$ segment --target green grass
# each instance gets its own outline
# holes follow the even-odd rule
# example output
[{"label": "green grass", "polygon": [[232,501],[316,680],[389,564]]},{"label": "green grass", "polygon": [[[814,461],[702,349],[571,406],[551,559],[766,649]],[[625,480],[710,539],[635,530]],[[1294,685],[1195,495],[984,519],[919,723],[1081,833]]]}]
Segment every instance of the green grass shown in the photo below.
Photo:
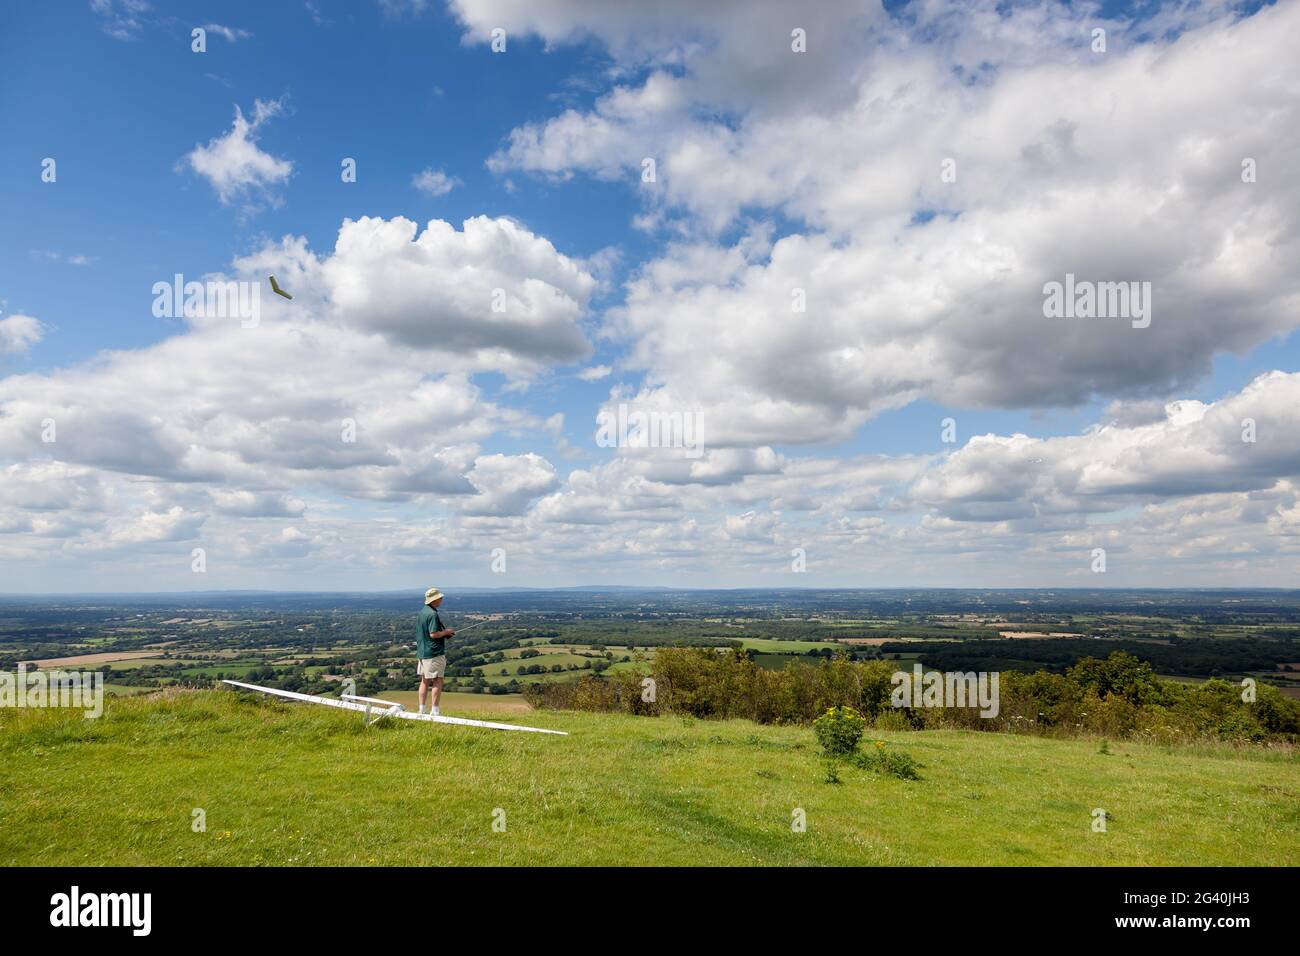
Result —
[{"label": "green grass", "polygon": [[[505,676],[497,674],[491,665],[488,669],[475,671],[475,676],[481,676],[487,685],[507,685],[513,680],[517,680],[521,684],[575,681],[586,675],[593,674],[591,670],[566,671],[519,675],[512,672]],[[473,678],[458,678],[468,683]]]},{"label": "green grass", "polygon": [[[473,675],[481,676],[489,685],[504,685],[516,680],[522,684],[575,681],[596,672],[589,666],[584,669],[583,664],[592,665],[605,661],[603,654],[612,649],[615,659],[604,672],[634,671],[638,672],[648,670],[653,649],[638,648],[635,652],[623,648],[609,648],[577,644],[537,644],[533,649],[542,652],[535,657],[523,658],[519,655],[528,647],[511,648],[504,651],[507,660],[490,664],[477,665],[472,668]],[[534,665],[547,669],[540,673],[517,674],[519,666],[529,667]],[[549,668],[556,664],[567,669],[552,673]],[[625,662],[617,659],[626,656],[633,656],[633,660]],[[577,669],[568,671],[568,665],[576,665]],[[602,656],[593,658],[593,652]],[[587,652],[585,656],[577,651]],[[508,673],[500,674],[503,669]]]},{"label": "green grass", "polygon": [[[547,711],[501,718],[571,732],[562,738],[391,720],[366,730],[359,715],[222,691],[172,691],[141,698],[109,698],[99,721],[61,710],[0,710],[0,865],[283,864],[849,864],[1295,865],[1300,862],[1300,767],[1291,753],[1216,748],[1171,749],[1111,741],[1111,755],[1098,754],[1098,742],[951,731],[868,734],[913,754],[922,764],[919,782],[882,777],[846,764],[830,785],[809,728]],[[1091,833],[1092,809],[1106,809],[1109,833]],[[206,833],[190,829],[194,808],[206,811]],[[806,813],[807,832],[791,832],[796,808]],[[506,813],[506,833],[492,830],[494,809]]]},{"label": "green grass", "polygon": [[[494,695],[444,691],[441,696],[440,705],[441,712],[450,716],[477,717],[482,714],[490,713],[495,716],[527,713],[533,710],[521,694],[508,694]],[[415,711],[418,707],[418,691],[385,691],[377,695],[381,699],[402,703],[407,710]]]},{"label": "green grass", "polygon": [[[246,675],[252,670],[265,666],[265,661],[254,661],[239,663],[221,663],[183,668],[180,672],[183,676],[193,677],[197,676],[214,677],[219,673],[231,678],[238,678]],[[307,672],[311,672],[312,668],[306,668]]]},{"label": "green grass", "polygon": [[610,665],[603,673],[610,674],[625,672],[649,673],[651,666],[651,661],[647,659],[643,660],[634,659],[630,661],[618,661]]},{"label": "green grass", "polygon": [[501,652],[509,660],[519,660],[524,650],[531,650],[538,651],[540,656],[559,655],[580,661],[587,658],[579,656],[578,651],[588,654],[604,654],[605,648],[588,645],[566,644],[547,644],[533,647],[523,646],[507,649]]},{"label": "green grass", "polygon": [[539,665],[547,667],[557,664],[564,666],[571,664],[579,665],[593,662],[593,658],[585,658],[566,651],[561,651],[553,653],[543,653],[531,658],[520,658],[517,653],[513,655],[507,653],[507,661],[476,666],[473,670],[494,673],[505,667],[513,675],[519,666]]}]

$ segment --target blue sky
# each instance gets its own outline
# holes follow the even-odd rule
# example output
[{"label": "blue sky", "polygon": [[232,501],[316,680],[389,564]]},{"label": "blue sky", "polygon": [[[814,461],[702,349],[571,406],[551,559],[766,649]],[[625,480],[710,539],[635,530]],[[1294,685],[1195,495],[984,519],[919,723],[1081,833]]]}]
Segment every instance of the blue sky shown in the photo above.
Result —
[{"label": "blue sky", "polygon": [[[211,4],[175,2],[128,43],[113,38],[81,0],[6,6],[0,49],[6,63],[0,106],[11,143],[26,146],[0,153],[10,228],[0,231],[0,253],[10,265],[3,292],[8,311],[40,314],[52,329],[25,367],[42,371],[89,358],[102,349],[137,347],[175,333],[175,325],[149,314],[151,284],[172,269],[192,274],[213,271],[271,237],[305,235],[315,249],[329,248],[343,219],[367,214],[458,222],[478,214],[513,216],[548,237],[566,254],[584,257],[613,246],[621,255],[619,275],[651,254],[657,242],[631,226],[638,206],[634,188],[584,177],[564,182],[492,175],[484,163],[515,127],[565,109],[589,108],[610,58],[593,42],[550,50],[535,36],[515,40],[508,68],[479,46],[465,45],[455,19],[436,6],[417,16],[388,14],[377,4],[320,4],[322,24],[301,4],[223,4],[221,14],[254,36],[233,43],[213,35],[204,54],[190,51],[190,24],[221,22]],[[261,144],[271,154],[301,156],[280,208],[267,207],[246,218],[213,203],[209,185],[176,167],[183,156],[228,121],[235,106],[283,95],[290,115],[268,126]],[[967,409],[921,402],[875,419],[852,440],[829,446],[836,453],[933,451],[940,420],[960,414],[965,432],[1072,434],[1096,420],[1104,401],[1077,408]],[[1211,401],[1272,367],[1297,367],[1300,352],[1293,336],[1241,356],[1221,355],[1191,396]],[[571,419],[603,397],[608,385],[568,381],[546,390],[546,399]],[[411,176],[432,165],[464,183],[443,197],[425,197],[410,185]],[[59,160],[59,188],[49,190],[36,174],[45,155]],[[338,161],[346,155],[358,160],[358,182],[340,183]],[[92,258],[84,267],[45,257],[46,251]],[[1112,12],[1132,5],[1106,4]]]},{"label": "blue sky", "polygon": [[[1008,184],[1041,174],[1051,129],[1067,129],[1064,150],[1091,155],[1088,93],[1124,75],[1124,94],[1174,125],[1185,110],[1153,75],[1126,70],[1157,44],[1190,61],[1216,32],[1276,14],[1272,32],[1287,36],[1293,20],[1260,5],[1033,6],[974,3],[949,9],[831,4],[808,18],[813,50],[834,48],[806,77],[763,60],[788,41],[730,5],[665,14],[646,3],[605,10],[555,0],[524,11],[488,0],[272,4],[57,0],[0,9],[0,196],[0,315],[38,319],[40,340],[0,355],[13,409],[38,411],[23,389],[55,390],[126,354],[160,375],[192,373],[151,364],[152,348],[193,335],[185,320],[153,316],[151,285],[174,274],[221,273],[291,236],[327,260],[345,219],[511,220],[600,281],[579,296],[586,359],[504,366],[431,348],[428,380],[464,371],[476,401],[509,410],[466,440],[408,452],[405,482],[357,493],[358,479],[318,464],[290,475],[234,469],[218,481],[184,470],[108,467],[97,514],[36,548],[50,570],[24,572],[33,587],[73,574],[123,584],[97,563],[124,540],[161,562],[217,526],[194,493],[290,496],[290,534],[259,513],[213,534],[254,556],[254,537],[312,542],[275,560],[271,579],[288,587],[312,576],[347,533],[329,522],[308,531],[312,515],[434,523],[480,552],[498,535],[520,550],[552,510],[582,499],[583,482],[625,490],[648,480],[660,496],[684,495],[671,517],[691,537],[717,519],[718,551],[697,543],[692,556],[626,545],[654,524],[622,491],[605,492],[636,523],[609,529],[616,568],[578,562],[566,580],[553,580],[555,550],[532,553],[528,583],[571,583],[598,570],[637,580],[755,583],[766,571],[730,572],[732,543],[766,540],[775,556],[751,566],[783,565],[791,541],[868,520],[872,512],[793,506],[802,493],[764,485],[833,463],[882,458],[881,474],[860,479],[872,495],[895,496],[879,528],[977,521],[955,478],[938,494],[897,461],[945,458],[979,434],[1072,440],[1122,405],[1136,429],[1151,421],[1150,401],[1231,402],[1261,373],[1296,370],[1300,346],[1275,306],[1289,294],[1275,267],[1261,263],[1257,296],[1235,279],[1207,289],[1214,223],[1204,244],[1177,250],[1177,224],[1164,248],[1123,221],[1079,228],[1080,262],[1107,263],[1110,246],[1131,248],[1180,305],[1160,316],[1157,336],[1115,345],[1073,340],[1060,345],[1061,380],[1017,387],[1013,350],[1032,363],[1042,348],[994,344],[1016,326],[1013,297],[947,274],[932,287],[957,296],[922,340],[898,322],[910,303],[871,304],[855,327],[853,298],[818,316],[793,348],[778,327],[756,324],[753,343],[743,334],[754,295],[811,241],[831,274],[861,255],[868,286],[886,284],[919,257],[993,234],[1017,216],[1043,213]],[[707,403],[728,426],[718,444],[731,492],[682,476],[680,462],[645,471],[593,443],[596,416],[617,386],[646,403]],[[229,133],[235,114],[274,101],[279,110],[254,130],[257,151],[293,165],[291,175],[225,202],[186,157]],[[936,193],[909,168],[940,156],[905,154],[910,138],[964,143],[963,164],[1005,135],[1006,168],[986,164],[952,201],[951,222],[924,221]],[[969,101],[945,123],[926,127],[925,108],[874,115],[882,99],[844,99],[928,60],[972,83],[938,80],[927,104]],[[1077,72],[1078,103],[1063,103],[1057,123],[1008,130],[998,103],[1020,97],[1015,78],[1054,68]],[[486,505],[405,492],[429,455],[476,469]],[[1059,501],[1040,497],[992,509],[1002,521],[1033,513],[1049,526],[998,533],[1080,535],[1099,518],[1087,492],[1068,531],[1052,524]],[[1177,150],[1133,158],[1123,173],[1148,192],[1163,163],[1172,182],[1201,185],[1203,173]],[[1105,196],[1098,159],[1033,181],[1041,196]],[[1127,490],[1101,513],[1120,519],[1168,503],[1168,478],[1113,479]],[[812,118],[825,125],[797,159],[763,170],[776,131]],[[1075,260],[1028,238],[990,242],[971,262],[1040,257],[1054,269]],[[18,470],[49,460],[71,469],[105,467],[87,448],[68,458],[17,442],[0,450]],[[799,370],[841,354],[881,365],[854,383]],[[534,493],[483,490],[503,470],[552,469]],[[966,570],[919,582],[900,564],[895,583],[975,583],[981,547],[965,542]],[[1209,119],[1188,134],[1241,153],[1258,147]],[[638,156],[658,147],[668,186],[656,192],[638,181]],[[125,531],[118,508],[170,517],[166,533]],[[761,247],[730,275],[698,263],[754,241]],[[1292,208],[1276,177],[1255,191],[1273,215]],[[454,181],[445,195],[426,195],[411,180],[428,168]],[[1109,59],[1089,55],[1087,32],[1100,23],[1111,32]],[[491,53],[484,32],[497,21],[509,28],[508,54]],[[396,555],[367,581],[417,574]],[[267,573],[251,556],[226,583],[236,586]],[[713,356],[684,366],[680,355],[696,334]],[[986,110],[986,126],[954,133],[965,110]],[[1222,196],[1204,196],[1206,215],[1231,223]],[[41,533],[21,506],[12,520],[18,536]],[[138,587],[181,587],[190,579],[162,573]],[[915,120],[916,130],[883,139],[873,129]],[[957,420],[957,449],[938,440],[945,417]],[[207,52],[191,52],[190,29],[207,24]],[[1293,223],[1282,220],[1272,250],[1284,257]],[[869,271],[903,247],[917,250],[876,276]],[[1286,74],[1259,78],[1261,105]],[[57,159],[57,183],[40,181],[43,158]],[[1210,318],[1187,306],[1198,298],[1223,305]],[[342,158],[357,160],[357,182],[340,181]],[[908,554],[912,569],[929,567],[928,545]],[[611,365],[613,374],[584,382],[577,371]],[[627,283],[668,275],[631,297]],[[26,567],[24,543],[0,558]],[[144,481],[155,498],[126,505]],[[933,289],[924,275],[912,288],[924,299]],[[539,422],[563,413],[559,435]],[[729,159],[693,162],[716,147]],[[859,573],[839,558],[840,582]],[[1216,576],[1213,560],[1188,575]]]},{"label": "blue sky", "polygon": [[[613,246],[621,253],[620,275],[652,254],[657,242],[631,226],[639,205],[633,188],[583,177],[564,182],[490,174],[484,163],[515,127],[565,109],[590,107],[610,58],[593,42],[547,50],[536,36],[514,40],[508,68],[478,45],[465,45],[455,19],[435,5],[418,16],[386,14],[378,4],[320,4],[322,25],[305,5],[169,3],[162,22],[149,21],[130,42],[113,39],[83,1],[7,5],[0,49],[6,64],[0,107],[13,148],[0,154],[10,228],[0,230],[0,252],[9,266],[3,292],[7,311],[40,314],[52,330],[23,367],[42,371],[86,359],[102,349],[137,347],[177,332],[176,324],[150,315],[152,282],[174,268],[190,275],[215,270],[269,238],[303,234],[317,250],[329,248],[343,219],[366,214],[459,222],[476,214],[513,216],[551,239],[565,254],[584,257]],[[269,125],[260,143],[270,154],[300,156],[279,208],[265,207],[249,218],[214,203],[208,184],[175,166],[187,152],[229,122],[234,106],[284,96],[289,115]],[[854,440],[829,446],[837,453],[934,451],[939,420],[960,414],[964,432],[1072,434],[1094,421],[1104,401],[1080,408],[964,409],[921,402],[872,421]],[[1191,397],[1213,400],[1270,368],[1298,366],[1295,336],[1242,356],[1221,355]],[[545,399],[575,423],[608,386],[569,380],[547,389]],[[225,20],[254,35],[233,43],[213,35],[204,54],[190,51],[190,25]],[[436,199],[411,187],[411,176],[432,165],[465,184]],[[45,155],[59,160],[57,189],[46,188],[37,175]],[[358,182],[340,183],[338,163],[346,155],[358,160]],[[90,257],[85,267],[49,259],[43,251]]]},{"label": "blue sky", "polygon": [[[568,255],[585,256],[615,245],[633,262],[645,255],[650,242],[628,226],[637,209],[634,194],[618,185],[587,180],[547,183],[516,176],[514,192],[483,163],[513,127],[567,105],[581,106],[592,98],[582,80],[602,67],[600,52],[583,48],[546,53],[536,38],[519,39],[507,70],[481,49],[461,44],[454,22],[440,10],[395,19],[373,4],[321,4],[322,24],[301,4],[223,4],[168,3],[166,22],[151,21],[127,41],[112,38],[85,2],[61,2],[5,6],[0,50],[6,62],[0,105],[13,148],[0,156],[10,227],[0,231],[0,252],[9,266],[2,295],[8,311],[39,314],[52,330],[22,367],[43,371],[87,359],[100,350],[142,346],[178,332],[178,323],[151,316],[152,284],[174,270],[193,275],[216,270],[270,238],[303,234],[315,249],[329,249],[344,218],[364,215],[459,221],[474,215],[511,215],[546,235]],[[229,124],[236,105],[248,111],[254,100],[284,97],[288,115],[267,127],[260,144],[271,154],[299,157],[279,208],[267,206],[247,218],[214,202],[210,185],[176,166],[184,155]],[[213,35],[204,54],[191,52],[190,25],[224,20],[254,35],[232,43]],[[465,184],[442,197],[428,198],[412,187],[411,178],[426,167],[445,170]],[[560,411],[590,403],[597,386],[572,382],[549,398]],[[59,179],[53,190],[32,173],[46,155],[57,158]],[[357,182],[342,184],[338,164],[349,155],[357,160]],[[90,257],[83,267],[45,257],[42,251]]]}]

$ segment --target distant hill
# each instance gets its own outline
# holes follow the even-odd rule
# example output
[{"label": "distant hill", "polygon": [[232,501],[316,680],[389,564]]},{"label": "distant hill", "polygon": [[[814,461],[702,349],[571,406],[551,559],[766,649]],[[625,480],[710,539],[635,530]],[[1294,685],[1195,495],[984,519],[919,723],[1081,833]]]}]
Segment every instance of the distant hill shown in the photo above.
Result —
[{"label": "distant hill", "polygon": [[[667,614],[724,614],[731,610],[770,616],[862,615],[912,618],[930,615],[1029,615],[1043,613],[1085,616],[1107,614],[1194,616],[1205,622],[1231,621],[1261,624],[1300,623],[1300,589],[851,589],[847,588],[707,589],[597,585],[584,587],[530,588],[446,587],[448,612],[555,612],[607,614],[650,609]],[[272,591],[248,590],[150,593],[0,595],[0,607],[31,608],[139,608],[292,610],[297,609],[408,610],[419,605],[423,588],[376,592]]]}]

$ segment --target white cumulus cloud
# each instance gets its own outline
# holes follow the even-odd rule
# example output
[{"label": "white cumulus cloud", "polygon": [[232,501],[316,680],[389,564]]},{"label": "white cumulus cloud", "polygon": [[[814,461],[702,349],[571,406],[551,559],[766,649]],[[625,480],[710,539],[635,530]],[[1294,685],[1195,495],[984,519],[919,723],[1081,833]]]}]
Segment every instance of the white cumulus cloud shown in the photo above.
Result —
[{"label": "white cumulus cloud", "polygon": [[293,161],[272,156],[257,145],[258,133],[267,121],[283,112],[283,100],[264,101],[255,99],[252,117],[246,117],[240,107],[236,104],[234,121],[230,131],[209,141],[208,145],[198,145],[184,158],[190,169],[210,182],[222,204],[229,204],[242,197],[260,195],[274,199],[273,188],[287,181],[293,170]]}]

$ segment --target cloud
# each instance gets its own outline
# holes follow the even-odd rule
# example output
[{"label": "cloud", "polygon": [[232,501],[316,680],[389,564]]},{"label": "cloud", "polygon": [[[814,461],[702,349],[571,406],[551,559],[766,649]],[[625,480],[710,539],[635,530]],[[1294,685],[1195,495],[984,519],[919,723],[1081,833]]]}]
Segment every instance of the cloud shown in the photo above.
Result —
[{"label": "cloud", "polygon": [[100,18],[102,30],[111,37],[125,41],[137,38],[149,22],[143,15],[151,9],[149,4],[141,0],[90,0],[90,9]]},{"label": "cloud", "polygon": [[431,0],[377,0],[385,17],[398,17],[410,14],[420,14],[431,7]]},{"label": "cloud", "polygon": [[88,265],[96,261],[99,257],[91,257],[79,254],[66,254],[58,251],[48,250],[39,250],[33,249],[30,254],[54,262],[61,262],[76,266]]},{"label": "cloud", "polygon": [[776,518],[772,515],[749,511],[739,515],[729,515],[724,520],[723,530],[727,537],[733,539],[766,542],[772,541]]},{"label": "cloud", "polygon": [[19,355],[27,353],[31,347],[40,341],[44,335],[45,327],[39,320],[27,315],[16,314],[0,319],[0,355]]},{"label": "cloud", "polygon": [[37,460],[9,465],[0,470],[4,480],[0,482],[0,505],[7,509],[41,513],[58,512],[64,510],[101,512],[109,506],[109,499],[106,488],[92,469],[70,466],[56,461]]},{"label": "cloud", "polygon": [[[1147,24],[1112,23],[1110,53],[1093,55],[1086,42],[1093,13],[1053,4],[1006,8],[977,2],[950,17],[935,6],[910,11],[916,22],[867,18],[859,37],[845,97],[801,97],[837,79],[782,49],[745,52],[754,30],[730,4],[699,12],[634,4],[603,13],[577,2],[521,7],[464,1],[457,7],[472,36],[493,21],[560,43],[590,31],[628,68],[649,61],[648,74],[617,86],[592,106],[515,130],[493,169],[628,179],[644,201],[643,225],[669,229],[665,251],[636,270],[605,331],[629,350],[619,368],[645,375],[640,404],[702,410],[715,446],[845,441],[875,415],[922,399],[962,408],[1074,407],[1099,399],[1158,400],[1196,386],[1222,352],[1244,353],[1296,328],[1300,297],[1300,195],[1286,178],[1242,182],[1242,159],[1280,171],[1300,149],[1300,105],[1290,94],[1291,70],[1258,66],[1283,61],[1300,36],[1300,7],[1280,4],[1239,19],[1215,6],[1161,15],[1157,42],[1138,42]],[[1089,281],[1149,281],[1154,298],[1151,328],[1135,330],[1127,321],[1049,319],[1043,315],[1043,286],[1069,273]],[[712,72],[714,50],[740,70],[750,57],[764,84],[740,90]],[[807,55],[851,12],[828,3]],[[643,156],[658,158],[658,182],[643,185],[638,174]],[[947,159],[955,161],[955,182],[941,177]],[[773,240],[776,215],[790,226]]]},{"label": "cloud", "polygon": [[[1290,584],[1300,563],[1300,386],[1297,373],[1268,372],[1234,394],[1206,397],[1199,385],[1218,354],[1247,354],[1295,329],[1300,198],[1287,173],[1300,146],[1291,51],[1300,41],[1300,7],[1272,5],[1246,16],[1224,3],[1170,4],[1136,19],[1054,2],[875,5],[829,0],[792,15],[784,2],[453,0],[468,42],[483,42],[494,26],[548,45],[595,44],[608,56],[584,77],[592,99],[512,129],[487,165],[507,183],[588,178],[629,184],[652,255],[623,272],[615,248],[573,258],[518,221],[480,216],[458,224],[365,217],[343,222],[332,250],[291,235],[235,260],[231,279],[277,278],[296,298],[266,297],[255,329],[221,316],[187,318],[177,336],[68,368],[0,378],[0,561],[19,572],[40,565],[111,579],[125,570],[190,588],[189,550],[197,541],[210,553],[211,582],[389,586],[441,566],[440,580],[482,581],[460,556],[507,549],[513,583],[1093,585]],[[855,440],[870,418],[921,400],[943,404],[965,426],[977,409],[1104,405],[1095,425],[1078,435],[979,434],[960,447],[903,455],[812,452],[814,444]],[[602,404],[700,415],[705,449],[567,447],[566,425],[595,417],[551,386],[607,380],[617,368],[619,382]],[[258,137],[280,102],[261,104],[197,153],[222,203],[273,202],[294,166],[263,152]],[[1152,282],[1153,325],[1045,318],[1042,286],[1065,276]],[[412,184],[444,195],[452,176],[429,167]],[[385,12],[428,13],[431,3],[387,0]],[[1104,582],[1089,571],[1093,546],[1110,555]],[[561,469],[536,451],[539,446],[583,461]],[[1106,27],[1110,51],[1093,54],[1089,30]],[[807,54],[791,52],[793,28],[806,29]],[[808,573],[791,571],[793,549],[806,551]],[[44,419],[57,423],[58,441],[41,441]],[[656,181],[640,181],[645,158],[656,160]],[[1241,180],[1244,158],[1257,164],[1257,182]],[[605,364],[587,367],[598,339]]]},{"label": "cloud", "polygon": [[[129,552],[146,565],[188,567],[190,546],[202,544],[214,566],[256,567],[259,574],[332,575],[343,564],[352,579],[383,582],[402,569],[424,567],[432,552],[484,553],[501,546],[510,554],[512,574],[562,575],[561,583],[630,579],[743,584],[789,574],[792,549],[805,549],[809,570],[790,585],[937,583],[1023,585],[1098,584],[1089,571],[1092,547],[1108,549],[1108,584],[1283,584],[1300,562],[1300,373],[1270,373],[1216,402],[1173,401],[1158,422],[1120,426],[1104,420],[1077,436],[984,435],[945,455],[832,458],[712,451],[701,461],[623,454],[562,476],[538,454],[483,454],[455,440],[445,411],[455,390],[432,397],[431,442],[407,421],[393,423],[364,453],[389,445],[396,462],[350,466],[294,441],[303,431],[281,428],[262,454],[274,451],[272,464],[257,458],[256,420],[237,407],[227,411],[247,470],[196,481],[160,475],[143,484],[134,475],[62,460],[33,459],[6,467],[0,487],[0,557],[71,555],[87,562]],[[340,507],[329,499],[267,487],[276,483],[289,487],[325,486],[342,499],[425,502],[408,514]],[[409,497],[396,486],[420,473],[415,463],[467,479],[460,491]],[[64,459],[78,452],[81,426],[60,424],[58,443],[43,449]],[[222,410],[245,382],[219,393],[201,376],[188,387]],[[286,410],[300,382],[260,395],[260,409]],[[376,373],[352,339],[343,345],[362,381]],[[208,443],[207,458],[230,455],[214,429],[194,435]],[[336,369],[315,352],[304,357],[328,381]],[[178,421],[195,415],[178,393],[170,396]],[[122,397],[97,378],[86,384],[96,394]],[[114,434],[111,439],[137,451],[140,436]],[[267,366],[288,367],[285,353],[268,356]],[[441,516],[427,513],[441,500],[454,506]]]},{"label": "cloud", "polygon": [[909,494],[915,499],[957,520],[991,521],[1114,511],[1151,502],[1202,495],[1266,491],[1281,482],[1300,482],[1300,373],[1270,372],[1255,379],[1243,391],[1214,403],[1183,401],[1167,403],[1161,419],[1095,426],[1086,435],[1041,439],[1024,435],[976,437],[919,480]]},{"label": "cloud", "polygon": [[109,521],[107,545],[125,545],[187,541],[195,540],[204,521],[204,515],[188,513],[177,505],[163,512],[146,512],[139,514],[115,517]]},{"label": "cloud", "polygon": [[454,177],[450,177],[444,172],[427,168],[412,177],[412,186],[426,195],[435,198],[448,194],[454,188],[460,184],[459,180]]},{"label": "cloud", "polygon": [[237,265],[253,274],[275,272],[273,265],[279,261],[287,288],[315,288],[335,320],[351,328],[377,333],[402,346],[473,356],[476,362],[507,370],[529,363],[580,361],[591,351],[579,323],[596,283],[593,277],[546,240],[511,220],[476,217],[465,221],[460,231],[441,219],[428,222],[422,232],[412,220],[365,217],[343,223],[333,254],[324,259],[284,245],[241,260]]},{"label": "cloud", "polygon": [[[474,371],[494,371],[523,381],[557,359],[581,358],[588,348],[575,322],[592,281],[547,242],[507,220],[469,220],[463,232],[435,221],[417,238],[415,224],[404,220],[344,222],[335,251],[319,257],[293,236],[236,262],[234,277],[260,283],[271,270],[302,293],[291,303],[266,295],[255,327],[219,314],[187,317],[185,331],[148,347],[116,351],[70,368],[0,379],[0,461],[57,460],[65,465],[155,482],[173,489],[152,510],[167,514],[174,505],[236,517],[294,517],[303,513],[303,497],[288,492],[308,485],[358,500],[396,501],[483,495],[479,513],[504,514],[549,486],[534,481],[551,467],[536,456],[480,460],[478,444],[499,431],[545,427],[541,418],[488,400],[470,378]],[[0,323],[7,349],[24,349],[39,338],[40,324],[28,316],[13,316]],[[177,488],[195,484],[214,486],[211,500],[180,500]],[[506,289],[506,314],[491,312],[491,292]],[[55,441],[43,440],[45,420],[53,420]]]},{"label": "cloud", "polygon": [[237,28],[233,28],[214,23],[204,24],[203,29],[210,33],[220,36],[229,42],[233,43],[243,39],[247,39],[252,38],[253,34],[249,31]]},{"label": "cloud", "polygon": [[[702,461],[688,462],[668,451],[616,458],[605,465],[573,472],[561,486],[535,504],[526,517],[532,536],[598,553],[606,567],[633,568],[634,555],[618,541],[642,541],[643,531],[689,521],[693,536],[670,547],[646,546],[640,557],[658,556],[657,568],[746,582],[787,569],[791,548],[805,548],[817,581],[859,584],[865,572],[875,580],[1037,585],[1089,581],[1091,548],[1106,547],[1113,560],[1108,584],[1201,583],[1280,584],[1300,556],[1300,535],[1295,518],[1300,475],[1300,373],[1272,372],[1216,402],[1169,401],[1158,419],[1118,424],[1108,415],[1082,435],[1042,438],[1023,435],[982,435],[950,454],[842,459],[774,455],[747,461],[735,451],[711,449]],[[1276,574],[1259,566],[1265,555],[1276,563]]]},{"label": "cloud", "polygon": [[185,158],[189,168],[209,181],[216,192],[221,203],[228,205],[242,197],[263,196],[274,202],[273,187],[288,181],[293,169],[293,162],[270,155],[257,146],[257,132],[267,121],[283,112],[283,100],[264,101],[255,99],[252,120],[246,118],[239,106],[235,105],[235,118],[230,132],[214,138],[205,146],[197,145]]},{"label": "cloud", "polygon": [[306,504],[303,500],[282,493],[268,492],[256,492],[218,488],[213,490],[211,494],[214,509],[217,513],[242,517],[252,517],[295,518],[303,515]]},{"label": "cloud", "polygon": [[674,495],[672,489],[652,482],[636,472],[636,466],[624,461],[617,461],[592,469],[579,469],[570,473],[561,487],[537,501],[529,516],[539,530],[551,531],[558,527],[586,527],[594,525],[612,525],[622,529],[648,522],[665,521],[665,512],[684,513],[689,506],[685,500]]},{"label": "cloud", "polygon": [[[508,0],[454,0],[449,6],[464,25],[471,42],[488,42],[493,28],[503,28],[512,36],[533,34],[550,46],[594,40],[610,51],[616,72],[674,70],[689,82],[693,99],[707,99],[721,108],[746,109],[758,103],[830,102],[859,65],[862,39],[873,26],[894,26],[881,7],[842,0],[829,0],[799,9],[796,16],[784,0],[717,0],[706,5],[683,0],[610,4],[594,0],[556,0],[527,4]],[[799,60],[791,53],[792,29],[798,27],[807,32],[809,55]]]},{"label": "cloud", "polygon": [[508,456],[499,454],[479,457],[467,477],[480,493],[462,505],[465,515],[500,516],[523,514],[529,503],[550,491],[557,485],[557,479],[552,465],[542,457],[532,453]]}]

